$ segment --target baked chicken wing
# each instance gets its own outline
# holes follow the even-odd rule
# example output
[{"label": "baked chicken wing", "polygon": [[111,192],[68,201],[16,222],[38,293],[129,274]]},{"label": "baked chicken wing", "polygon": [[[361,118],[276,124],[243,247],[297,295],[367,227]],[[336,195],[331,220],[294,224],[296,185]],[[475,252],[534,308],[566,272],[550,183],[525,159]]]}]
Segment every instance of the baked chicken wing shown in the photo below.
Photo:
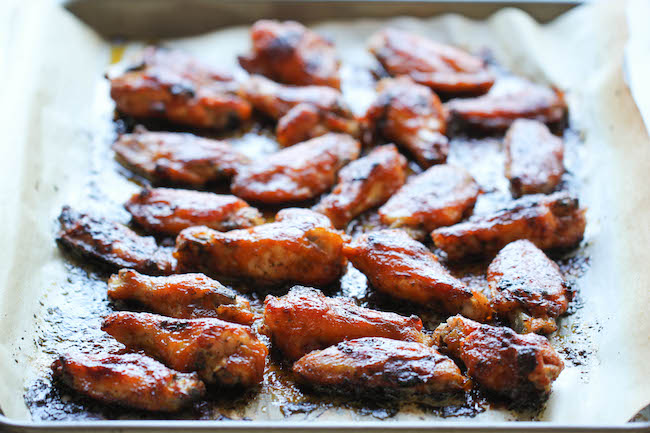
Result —
[{"label": "baked chicken wing", "polygon": [[141,350],[172,368],[184,372],[197,372],[200,378],[207,383],[216,383],[227,386],[255,386],[262,381],[268,349],[255,335],[250,327],[213,318],[195,319],[175,319],[148,313],[118,312],[107,316],[102,326],[103,330],[132,350]]},{"label": "baked chicken wing", "polygon": [[406,181],[407,162],[394,145],[390,144],[375,148],[366,156],[352,162],[339,171],[337,184],[330,194],[326,195],[313,209],[328,216],[336,228],[343,229],[354,218],[363,212],[386,202]]},{"label": "baked chicken wing", "polygon": [[552,383],[559,375],[564,367],[564,363],[545,337],[534,334],[518,334],[509,328],[481,324],[460,316],[455,316],[448,319],[446,323],[439,326],[433,334],[441,351],[463,362],[470,377],[487,389],[517,399],[550,392]]},{"label": "baked chicken wing", "polygon": [[70,353],[61,356],[53,363],[52,368],[55,377],[77,392],[106,403],[117,404],[122,406],[151,411],[172,412],[180,410],[205,395],[205,386],[195,373],[180,373],[169,368],[155,360],[140,354],[99,354],[93,355],[78,353]]},{"label": "baked chicken wing", "polygon": [[326,216],[306,209],[288,208],[277,213],[275,222],[261,225],[248,229],[243,229],[222,233],[203,227],[188,228],[181,232],[177,239],[175,255],[182,270],[203,272],[212,275],[252,280],[259,284],[268,284],[299,283],[308,285],[325,286],[337,280],[343,273],[346,262],[342,252],[344,235],[334,229]]},{"label": "baked chicken wing", "polygon": [[265,303],[264,318],[265,324],[272,337],[273,343],[289,360],[295,360],[316,349],[322,349],[342,341],[362,337],[382,337],[399,340],[425,342],[425,337],[422,333],[422,321],[416,316],[405,317],[394,313],[378,311],[357,306],[350,299],[325,297],[319,290],[301,286],[295,286],[283,297],[267,296]]}]

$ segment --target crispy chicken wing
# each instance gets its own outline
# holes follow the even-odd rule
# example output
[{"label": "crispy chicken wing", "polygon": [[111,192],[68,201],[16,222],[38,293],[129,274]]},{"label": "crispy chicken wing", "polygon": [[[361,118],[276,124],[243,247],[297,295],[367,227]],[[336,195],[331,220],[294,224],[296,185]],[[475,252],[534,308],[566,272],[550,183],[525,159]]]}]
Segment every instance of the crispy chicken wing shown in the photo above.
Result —
[{"label": "crispy chicken wing", "polygon": [[112,147],[116,154],[116,159],[126,167],[155,182],[167,184],[185,184],[199,186],[221,179],[232,177],[237,171],[240,166],[247,163],[249,159],[225,142],[200,137],[187,133],[159,132],[150,132],[139,126],[132,134],[124,134],[114,143]]},{"label": "crispy chicken wing", "polygon": [[374,134],[395,142],[409,151],[420,165],[425,168],[446,161],[449,148],[448,140],[445,134],[446,128],[445,111],[437,95],[428,88],[415,83],[406,76],[394,79],[385,79],[379,82],[377,89],[378,93],[377,97],[368,110],[361,123]]},{"label": "crispy chicken wing", "polygon": [[261,225],[250,229],[235,230],[227,233],[217,232],[204,227],[189,228],[181,232],[177,239],[175,256],[178,260],[180,268],[187,271],[199,271],[214,275],[254,280],[258,284],[300,283],[309,285],[324,286],[336,281],[342,274],[346,263],[342,253],[344,235],[334,229],[326,216],[306,209],[288,208],[277,213],[275,222]]},{"label": "crispy chicken wing", "polygon": [[319,290],[301,286],[295,286],[283,297],[267,296],[265,303],[264,317],[265,325],[272,336],[274,346],[279,348],[288,359],[295,360],[315,349],[321,349],[348,339],[371,336],[418,342],[425,342],[425,337],[422,333],[422,321],[416,316],[405,317],[394,313],[378,311],[357,306],[350,299],[325,297]]},{"label": "crispy chicken wing", "polygon": [[340,62],[337,56],[334,46],[331,42],[297,22],[291,21],[280,22],[272,20],[258,20],[251,29],[252,53],[238,57],[240,65],[250,73],[261,74],[277,82],[296,85],[321,85],[340,88],[339,68]]},{"label": "crispy chicken wing", "polygon": [[398,29],[390,28],[378,32],[372,36],[369,42],[369,49],[391,76],[407,75],[418,83],[431,87],[434,91],[452,95],[479,95],[487,92],[494,83],[494,77],[487,69],[484,61],[458,48],[438,43],[424,37]]},{"label": "crispy chicken wing", "polygon": [[313,209],[328,216],[336,228],[343,229],[354,218],[366,210],[382,204],[406,182],[406,176],[407,162],[394,145],[390,144],[375,148],[366,156],[350,163],[338,172],[338,183],[331,193],[323,198]]},{"label": "crispy chicken wing", "polygon": [[564,154],[564,145],[562,140],[551,133],[546,125],[538,121],[525,119],[516,119],[506,134],[504,142],[506,152],[505,175],[509,179],[513,196],[518,197],[525,194],[546,193],[551,193],[559,183],[564,172],[563,160]]},{"label": "crispy chicken wing", "polygon": [[111,354],[91,355],[79,353],[69,353],[58,358],[52,365],[54,376],[74,390],[78,392],[100,401],[143,410],[171,412],[177,411],[197,400],[205,394],[205,386],[195,373],[182,373],[172,370],[155,360],[140,354]]},{"label": "crispy chicken wing", "polygon": [[492,256],[510,242],[520,239],[527,239],[541,249],[567,248],[574,247],[582,240],[586,224],[585,214],[586,210],[580,207],[577,199],[564,192],[559,192],[548,196],[540,195],[525,196],[512,202],[509,206],[492,214],[473,217],[469,220],[452,226],[438,228],[431,233],[436,246],[446,252],[449,260],[456,260],[469,256]]},{"label": "crispy chicken wing", "polygon": [[412,178],[378,210],[383,223],[395,228],[406,228],[426,234],[436,228],[457,223],[472,210],[479,194],[479,187],[469,173],[461,167],[444,164],[434,166],[422,173]]},{"label": "crispy chicken wing", "polygon": [[133,195],[130,200],[126,202],[125,207],[131,214],[136,223],[150,232],[169,235],[176,235],[185,228],[195,226],[204,226],[221,231],[227,231],[240,228],[249,228],[264,222],[262,215],[258,210],[250,206],[244,201],[231,195],[221,195],[208,192],[203,192],[188,190],[161,188],[147,189]]},{"label": "crispy chicken wing", "polygon": [[270,204],[304,201],[315,197],[327,191],[335,184],[338,171],[349,162],[358,158],[360,151],[360,143],[348,135],[329,133],[280,151],[268,157],[256,161],[240,171],[233,181],[231,187],[232,193],[246,200]]},{"label": "crispy chicken wing", "polygon": [[531,395],[550,392],[552,382],[558,377],[564,367],[564,363],[545,337],[534,334],[519,335],[507,327],[497,327],[478,323],[458,315],[450,318],[436,329],[433,337],[438,343],[439,350],[463,362],[470,377],[487,389],[515,398],[525,398]]},{"label": "crispy chicken wing", "polygon": [[188,319],[209,317],[222,319],[226,321],[250,325],[258,316],[251,311],[249,301],[237,295],[235,291],[224,286],[220,283],[202,274],[183,274],[159,277],[146,276],[130,269],[123,269],[111,276],[108,282],[108,294],[110,298],[137,302],[157,313],[170,317]]},{"label": "crispy chicken wing", "polygon": [[323,350],[314,351],[304,356],[294,364],[293,370],[304,383],[321,387],[336,388],[337,392],[358,393],[359,389],[366,391],[388,390],[407,391],[423,394],[464,390],[468,388],[470,384],[453,361],[433,348],[421,343],[400,341],[385,338],[367,337],[342,342]]},{"label": "crispy chicken wing", "polygon": [[144,237],[137,234],[125,226],[108,220],[77,212],[65,205],[59,217],[61,227],[56,240],[60,246],[79,256],[93,260],[115,270],[122,268],[132,268],[146,274],[168,274],[173,272],[175,264],[170,252],[165,249],[158,247],[153,237]]},{"label": "crispy chicken wing", "polygon": [[139,118],[165,118],[171,122],[196,127],[222,129],[232,127],[250,118],[252,110],[251,105],[236,94],[237,85],[229,74],[213,70],[181,52],[151,47],[147,47],[144,51],[140,63],[131,67],[123,74],[111,79],[111,96],[115,101],[118,111]]},{"label": "crispy chicken wing", "polygon": [[251,103],[255,109],[278,121],[276,132],[278,142],[283,146],[287,146],[319,136],[329,132],[342,132],[355,136],[359,135],[359,125],[339,91],[325,86],[289,86],[276,83],[260,76],[254,76],[242,84],[240,95]]},{"label": "crispy chicken wing", "polygon": [[489,286],[492,294],[491,305],[498,314],[510,320],[515,330],[526,333],[533,332],[546,334],[553,332],[558,328],[554,319],[566,312],[572,294],[568,290],[566,282],[557,265],[552,261],[538,248],[528,240],[521,240],[510,243],[502,249],[490,265],[487,272]]},{"label": "crispy chicken wing", "polygon": [[109,315],[104,321],[102,329],[131,349],[140,350],[160,360],[171,368],[184,372],[196,371],[206,383],[216,383],[228,386],[254,386],[262,381],[268,349],[255,335],[250,327],[213,318],[193,319],[175,319],[148,313],[119,312]]},{"label": "crispy chicken wing", "polygon": [[434,306],[453,313],[460,312],[478,320],[484,320],[491,316],[487,298],[480,292],[472,291],[459,280],[453,277],[439,262],[435,255],[423,245],[410,237],[403,230],[391,229],[371,232],[363,235],[343,247],[344,254],[356,268],[366,275],[373,287],[392,296],[421,304]]}]

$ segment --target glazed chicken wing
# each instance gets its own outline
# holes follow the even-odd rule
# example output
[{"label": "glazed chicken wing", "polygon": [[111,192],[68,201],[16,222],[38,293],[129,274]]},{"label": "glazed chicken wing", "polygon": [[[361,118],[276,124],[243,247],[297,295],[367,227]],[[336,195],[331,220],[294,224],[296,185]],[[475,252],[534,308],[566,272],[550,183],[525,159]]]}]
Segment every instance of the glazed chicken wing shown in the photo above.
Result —
[{"label": "glazed chicken wing", "polygon": [[449,146],[448,140],[445,135],[446,127],[445,112],[438,96],[426,87],[415,83],[407,77],[402,77],[395,79],[385,79],[379,82],[377,88],[378,96],[369,108],[362,122],[372,133],[394,142],[408,150],[413,156],[420,166],[425,167],[444,162],[447,157]]},{"label": "glazed chicken wing", "polygon": [[321,85],[340,88],[339,62],[334,46],[331,42],[297,22],[291,21],[280,22],[272,20],[258,20],[251,29],[252,53],[238,57],[240,65],[251,74],[262,74],[275,81],[287,84],[300,85]]},{"label": "glazed chicken wing", "polygon": [[479,95],[487,92],[494,83],[494,77],[487,69],[484,61],[458,48],[436,42],[415,34],[393,28],[389,28],[374,34],[369,41],[369,49],[390,75],[395,76],[406,75],[418,83],[428,86],[435,91],[449,95]]},{"label": "glazed chicken wing", "polygon": [[532,332],[545,334],[553,332],[558,328],[554,319],[566,312],[572,295],[568,290],[566,282],[557,265],[552,261],[538,248],[528,240],[521,240],[510,243],[502,249],[490,265],[487,272],[489,286],[492,294],[491,305],[498,314],[509,319],[516,331],[526,333]]},{"label": "glazed chicken wing", "polygon": [[551,133],[546,125],[539,121],[524,119],[517,119],[508,130],[504,140],[506,155],[505,175],[509,179],[513,196],[518,197],[525,194],[551,193],[559,183],[564,172],[563,160],[564,154],[564,145],[562,140]]},{"label": "glazed chicken wing", "polygon": [[406,181],[407,162],[393,144],[378,147],[371,151],[368,155],[350,163],[338,172],[338,183],[331,193],[323,198],[313,209],[328,216],[336,228],[343,229],[354,218],[366,210],[382,204],[392,196]]},{"label": "glazed chicken wing", "polygon": [[123,74],[111,79],[111,96],[114,100],[118,111],[137,118],[163,118],[171,122],[194,127],[222,129],[232,127],[250,118],[252,110],[251,105],[236,94],[237,85],[229,74],[213,70],[183,53],[148,46],[144,51],[140,63],[131,67]]},{"label": "glazed chicken wing", "polygon": [[546,338],[535,334],[520,335],[506,327],[497,327],[478,323],[460,316],[453,316],[435,330],[434,337],[440,350],[463,362],[470,377],[487,389],[518,399],[550,392],[552,383],[565,367],[562,360]]},{"label": "glazed chicken wing", "polygon": [[435,255],[423,245],[410,237],[402,230],[392,229],[371,232],[363,235],[344,247],[344,254],[356,268],[366,275],[373,288],[395,297],[426,305],[431,305],[453,313],[460,312],[478,320],[484,320],[491,316],[487,298],[480,292],[472,291],[459,280],[453,277],[439,262]]},{"label": "glazed chicken wing", "polygon": [[431,233],[436,246],[446,252],[449,260],[457,260],[469,256],[492,256],[509,243],[521,239],[527,239],[543,250],[575,247],[582,239],[586,224],[585,214],[586,210],[580,207],[578,199],[560,191],[549,196],[539,195],[526,196],[512,202],[508,207],[488,215],[474,217],[467,221],[452,226],[438,228]]},{"label": "glazed chicken wing", "polygon": [[457,166],[444,164],[434,166],[422,173],[412,178],[378,210],[382,222],[392,227],[409,229],[418,235],[422,233],[423,237],[433,229],[457,223],[472,210],[479,194],[479,187],[467,171]]},{"label": "glazed chicken wing", "polygon": [[213,318],[195,319],[177,319],[146,313],[119,312],[109,315],[104,321],[102,329],[132,350],[141,350],[176,370],[184,372],[195,372],[207,383],[215,383],[228,386],[255,386],[262,381],[268,349],[254,334],[250,327]]},{"label": "glazed chicken wing", "polygon": [[260,76],[254,76],[242,84],[240,95],[251,103],[255,109],[269,117],[278,121],[276,132],[278,142],[283,146],[289,146],[324,134],[328,132],[341,132],[355,136],[359,135],[359,125],[339,91],[325,86],[289,86],[276,83]]},{"label": "glazed chicken wing", "polygon": [[302,201],[314,198],[327,191],[335,184],[338,171],[349,162],[358,158],[360,151],[360,143],[348,135],[329,133],[280,151],[268,157],[256,161],[240,171],[233,181],[231,187],[232,193],[246,200],[269,204],[276,204]]},{"label": "glazed chicken wing", "polygon": [[171,412],[177,411],[189,405],[205,394],[205,386],[195,373],[182,373],[175,371],[148,357],[140,354],[111,354],[91,355],[79,353],[69,353],[58,358],[52,365],[54,377],[64,383],[75,391],[103,402],[144,410]]},{"label": "glazed chicken wing", "polygon": [[408,391],[420,394],[425,394],[465,390],[469,387],[469,381],[463,376],[454,362],[433,348],[421,343],[400,341],[385,338],[369,337],[342,342],[323,350],[313,351],[300,359],[293,365],[293,370],[299,377],[301,381],[314,386],[332,388],[339,392],[358,394],[358,390],[375,392],[379,390]]},{"label": "glazed chicken wing", "polygon": [[150,232],[175,236],[183,229],[194,226],[204,226],[221,231],[227,231],[240,228],[249,228],[264,222],[262,215],[258,210],[250,206],[244,201],[231,195],[221,195],[208,192],[203,192],[188,190],[161,188],[147,189],[133,195],[130,200],[126,202],[125,207],[137,224]]},{"label": "glazed chicken wing", "polygon": [[187,133],[159,132],[150,132],[143,128],[139,127],[131,134],[123,134],[112,146],[118,161],[131,170],[157,183],[170,184],[183,184],[199,186],[222,179],[232,177],[237,171],[240,166],[247,163],[249,159],[225,142],[203,138]]},{"label": "glazed chicken wing", "polygon": [[60,229],[56,239],[59,246],[81,257],[90,259],[115,270],[122,268],[132,268],[146,274],[168,274],[173,272],[175,265],[173,258],[168,250],[158,247],[153,237],[144,237],[137,234],[125,226],[108,220],[77,212],[65,205],[59,217]]},{"label": "glazed chicken wing", "polygon": [[281,297],[267,296],[265,303],[264,318],[265,324],[272,337],[274,346],[280,349],[285,356],[291,360],[295,360],[314,350],[324,348],[342,341],[362,337],[374,336],[406,341],[425,342],[425,337],[422,333],[422,321],[416,316],[405,317],[394,313],[385,312],[359,307],[349,299],[325,297],[319,290],[295,285],[287,295]]},{"label": "glazed chicken wing", "polygon": [[111,276],[108,282],[108,294],[110,298],[129,301],[135,301],[157,313],[170,317],[188,319],[210,317],[232,322],[249,325],[258,317],[251,311],[249,301],[237,295],[235,291],[224,286],[220,283],[202,274],[183,274],[159,277],[146,276],[130,269],[123,269]]},{"label": "glazed chicken wing", "polygon": [[199,271],[214,275],[252,280],[259,284],[269,284],[298,283],[319,286],[325,286],[337,280],[343,273],[346,262],[342,253],[344,235],[334,229],[326,216],[306,209],[288,208],[277,213],[275,222],[261,225],[250,229],[235,230],[225,233],[218,232],[204,227],[189,228],[181,232],[177,239],[175,256],[178,260],[180,269],[187,271]]}]

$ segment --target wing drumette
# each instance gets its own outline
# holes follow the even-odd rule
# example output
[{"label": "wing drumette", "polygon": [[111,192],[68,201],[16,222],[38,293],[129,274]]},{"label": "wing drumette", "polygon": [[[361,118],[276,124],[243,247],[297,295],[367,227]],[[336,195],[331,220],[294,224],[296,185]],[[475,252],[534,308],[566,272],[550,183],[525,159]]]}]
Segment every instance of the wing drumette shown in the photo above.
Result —
[{"label": "wing drumette", "polygon": [[274,346],[278,347],[289,359],[294,360],[314,350],[324,348],[342,341],[362,337],[374,336],[406,341],[425,342],[425,337],[422,333],[422,321],[416,316],[405,317],[394,313],[385,312],[359,307],[349,299],[325,297],[319,290],[295,285],[287,295],[280,297],[266,296],[264,317],[265,324],[272,336]]},{"label": "wing drumette", "polygon": [[211,318],[185,320],[172,318],[146,313],[119,312],[109,315],[103,322],[102,329],[131,349],[140,350],[160,360],[171,368],[184,372],[196,371],[206,383],[216,383],[229,386],[254,386],[261,382],[265,366],[265,361],[268,351],[266,347],[254,334],[250,327]]}]

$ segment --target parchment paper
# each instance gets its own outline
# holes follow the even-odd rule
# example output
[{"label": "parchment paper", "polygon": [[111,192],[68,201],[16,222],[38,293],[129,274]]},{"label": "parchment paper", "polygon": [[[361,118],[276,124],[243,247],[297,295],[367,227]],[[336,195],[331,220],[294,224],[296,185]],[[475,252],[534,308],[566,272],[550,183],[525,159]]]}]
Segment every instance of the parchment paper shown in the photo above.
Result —
[{"label": "parchment paper", "polygon": [[[581,198],[589,208],[586,238],[591,257],[590,271],[579,281],[584,307],[563,321],[561,335],[553,340],[578,338],[594,352],[582,365],[568,364],[556,383],[541,420],[557,423],[619,424],[626,421],[650,401],[650,247],[650,190],[647,179],[650,168],[650,142],[638,108],[623,78],[624,49],[628,36],[627,1],[610,1],[579,7],[549,25],[539,26],[530,17],[515,9],[503,10],[485,22],[471,22],[456,15],[424,20],[397,18],[390,24],[409,28],[433,38],[457,44],[476,52],[489,47],[497,61],[515,72],[542,82],[553,83],[566,91],[573,127],[584,133],[586,167]],[[38,338],[46,338],[41,320],[50,307],[66,308],[64,262],[54,243],[55,219],[63,203],[84,208],[88,193],[86,182],[93,170],[91,154],[97,150],[96,141],[110,136],[111,107],[107,83],[101,78],[111,60],[111,46],[50,1],[37,1],[6,9],[0,17],[3,28],[0,63],[2,141],[0,199],[2,203],[0,265],[0,406],[6,416],[16,419],[30,419],[22,398],[24,388],[52,358],[39,349]],[[216,65],[235,67],[235,55],[246,51],[249,45],[246,28],[234,28],[199,37],[165,43],[185,49]],[[334,39],[344,62],[363,67],[372,61],[365,49],[365,39],[386,22],[358,20],[347,23],[324,23],[316,28]],[[639,85],[649,61],[640,47],[648,47],[647,29],[643,28],[627,51],[627,73],[641,107],[650,103],[646,87]],[[138,188],[116,173],[98,181],[110,184],[106,199],[120,203]],[[257,421],[283,419],[271,395],[262,395],[251,405]],[[458,418],[454,421],[480,423],[514,419],[507,411],[488,411],[470,419]],[[365,418],[341,409],[322,414],[318,421],[342,421]],[[403,414],[385,421],[390,423],[405,420],[431,423],[418,414]],[[358,112],[367,104],[367,95],[358,95],[352,102]],[[358,78],[353,68],[345,78],[344,86]],[[628,15],[633,21],[639,11],[630,10]],[[635,2],[630,8],[644,8],[643,2]]]}]

